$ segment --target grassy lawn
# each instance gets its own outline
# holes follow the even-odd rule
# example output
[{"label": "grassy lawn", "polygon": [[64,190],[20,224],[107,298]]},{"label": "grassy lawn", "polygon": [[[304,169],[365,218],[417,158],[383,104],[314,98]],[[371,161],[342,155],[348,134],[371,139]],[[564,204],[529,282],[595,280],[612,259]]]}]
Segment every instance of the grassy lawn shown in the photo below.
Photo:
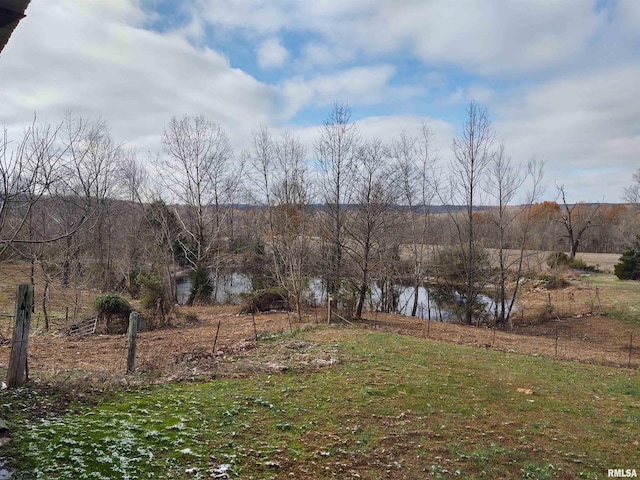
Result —
[{"label": "grassy lawn", "polygon": [[[275,342],[289,342],[292,357],[299,342],[321,342],[330,345],[337,356],[319,359],[315,369],[292,369],[279,374],[248,376],[205,383],[180,383],[146,387],[113,395],[96,405],[77,405],[61,416],[27,420],[23,408],[34,401],[24,394],[12,397],[4,391],[1,414],[8,415],[16,431],[10,454],[17,459],[22,470],[13,479],[236,478],[405,478],[409,479],[466,478],[606,478],[607,468],[640,468],[640,371],[579,364],[440,343],[389,334],[347,329],[329,330],[320,329],[274,340],[259,347],[271,349]],[[531,388],[533,394],[517,391]]]},{"label": "grassy lawn", "polygon": [[614,274],[595,274],[588,277],[584,277],[587,285],[598,288],[604,313],[611,316],[628,322],[640,327],[640,282],[636,281],[625,281],[619,280]]}]

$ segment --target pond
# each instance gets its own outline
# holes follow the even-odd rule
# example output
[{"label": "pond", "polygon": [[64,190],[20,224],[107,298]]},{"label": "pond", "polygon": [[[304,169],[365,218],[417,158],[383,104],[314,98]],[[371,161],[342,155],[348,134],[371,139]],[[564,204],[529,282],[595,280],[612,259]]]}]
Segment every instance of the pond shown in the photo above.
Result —
[{"label": "pond", "polygon": [[[234,272],[219,276],[216,287],[212,296],[217,304],[241,304],[243,294],[251,293],[253,284],[251,276],[243,273]],[[416,317],[424,319],[429,319],[449,322],[457,320],[456,315],[452,309],[439,308],[435,301],[431,290],[421,286],[418,290],[418,305]],[[397,284],[391,287],[399,294],[398,301],[397,313],[410,316],[412,310],[414,298],[414,287]],[[323,280],[317,276],[309,280],[309,289],[307,297],[311,305],[322,305],[326,299]],[[188,299],[191,287],[191,279],[187,276],[178,277],[177,290],[179,304],[184,304]],[[380,303],[381,289],[374,283],[371,287],[365,307],[366,311],[375,311]]]},{"label": "pond", "polygon": [[[252,292],[252,281],[250,276],[242,273],[235,272],[219,276],[217,284],[212,296],[217,304],[241,304],[241,294]],[[190,294],[192,282],[190,276],[180,276],[177,280],[177,300],[179,304],[183,304],[187,302]]]}]

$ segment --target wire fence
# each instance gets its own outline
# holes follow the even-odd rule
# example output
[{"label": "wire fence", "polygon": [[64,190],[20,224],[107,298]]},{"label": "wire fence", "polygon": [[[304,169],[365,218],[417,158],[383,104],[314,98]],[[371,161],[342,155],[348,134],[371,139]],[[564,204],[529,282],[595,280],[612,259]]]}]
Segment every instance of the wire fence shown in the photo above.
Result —
[{"label": "wire fence", "polygon": [[[57,332],[71,326],[73,323],[69,318],[68,314],[49,315],[47,316],[41,313],[33,313],[31,317],[30,332],[33,336],[43,334],[49,331],[53,332]],[[5,339],[10,339],[14,328],[14,313],[0,313],[0,340]]]},{"label": "wire fence", "polygon": [[[630,331],[608,332],[606,328],[594,329],[602,334],[588,333],[575,328],[576,317],[558,318],[538,326],[534,333],[525,331],[510,331],[482,326],[467,326],[430,319],[366,312],[366,318],[356,321],[333,314],[331,328],[341,327],[380,330],[422,338],[426,341],[440,341],[486,349],[589,363],[634,368],[640,368],[640,340]],[[305,312],[301,321],[291,312],[276,312],[252,315],[224,313],[200,321],[196,315],[185,315],[173,327],[143,332],[139,338],[139,364],[142,371],[163,372],[188,364],[200,368],[202,362],[206,363],[267,340],[275,335],[286,334],[327,324],[327,310],[320,307]],[[73,320],[63,315],[50,317],[50,330],[57,335],[46,335],[44,317],[38,313],[32,316],[30,349],[35,353],[29,367],[34,371],[57,365],[89,371],[122,370],[126,355],[126,338],[122,335],[88,335],[80,339],[71,328]],[[0,314],[0,331],[6,347],[10,342],[13,314]],[[607,322],[605,317],[587,315],[581,318],[582,322]]]},{"label": "wire fence", "polygon": [[[559,318],[549,322],[545,322],[543,327],[537,328],[534,333],[516,328],[512,331],[482,326],[467,326],[427,319],[419,322],[399,322],[381,318],[375,319],[370,318],[362,321],[368,328],[376,328],[426,338],[432,340],[449,342],[483,348],[523,354],[598,364],[636,368],[640,367],[640,339],[630,331],[612,332],[606,334],[580,333],[574,330],[575,318]],[[605,321],[600,316],[584,316],[583,320],[597,322]]]}]

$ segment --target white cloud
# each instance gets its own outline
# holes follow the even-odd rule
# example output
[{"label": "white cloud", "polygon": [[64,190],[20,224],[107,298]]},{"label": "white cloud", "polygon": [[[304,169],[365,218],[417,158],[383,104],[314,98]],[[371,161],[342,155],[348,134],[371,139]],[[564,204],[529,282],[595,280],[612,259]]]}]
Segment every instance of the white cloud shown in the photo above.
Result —
[{"label": "white cloud", "polygon": [[[202,113],[223,126],[238,149],[259,125],[282,126],[309,107],[324,108],[338,100],[379,115],[358,122],[363,134],[381,136],[417,127],[428,114],[452,120],[461,117],[465,103],[472,99],[490,107],[498,133],[519,161],[535,155],[547,161],[547,179],[565,184],[575,196],[615,201],[637,167],[640,144],[640,108],[636,93],[640,82],[640,2],[636,0],[538,0],[534,2],[459,0],[375,0],[347,1],[186,0],[178,7],[194,14],[177,25],[146,8],[155,3],[138,0],[58,0],[34,0],[0,58],[0,125],[22,130],[36,112],[39,119],[57,122],[67,110],[108,120],[116,138],[137,145],[139,151],[156,148],[169,116]],[[242,70],[243,63],[254,54],[260,68],[268,71],[269,85]],[[445,158],[455,129],[445,121],[437,134]],[[147,28],[158,23],[172,29],[159,33]],[[415,115],[401,115],[405,106]]]},{"label": "white cloud", "polygon": [[261,43],[257,51],[257,61],[259,66],[263,69],[278,68],[283,66],[287,60],[289,55],[287,50],[282,46],[277,38],[270,38]]},{"label": "white cloud", "polygon": [[587,197],[595,201],[605,199],[612,202],[620,201],[622,189],[631,182],[631,175],[638,167],[638,154],[640,150],[640,105],[637,101],[636,87],[640,82],[640,66],[635,65],[602,71],[586,72],[568,75],[550,81],[543,85],[530,87],[515,97],[499,99],[492,105],[499,119],[496,123],[498,133],[505,138],[507,144],[522,161],[528,156],[537,156],[546,160],[548,177],[551,181],[566,184],[578,198]]},{"label": "white cloud", "polygon": [[[539,0],[535,2],[514,2],[510,0],[494,0],[490,2],[437,0],[418,2],[411,0],[363,0],[356,2],[333,0],[310,2],[287,1],[272,3],[255,0],[233,2],[207,1],[206,14],[209,21],[221,27],[263,33],[273,33],[283,30],[312,33],[317,37],[305,51],[308,61],[316,60],[320,66],[331,60],[336,64],[363,54],[374,55],[397,53],[412,54],[428,64],[454,65],[471,72],[489,75],[518,72],[528,72],[554,67],[588,52],[589,42],[606,21],[606,13],[595,11],[596,0]],[[633,13],[635,0],[625,0],[618,10]],[[333,56],[329,53],[334,50],[341,53]]]},{"label": "white cloud", "polygon": [[262,0],[202,0],[193,2],[193,10],[194,16],[198,16],[210,23],[229,29],[250,29],[258,32],[263,35],[276,32],[288,25],[288,12],[294,11],[300,7],[295,0],[288,0],[276,2],[270,2]]},{"label": "white cloud", "polygon": [[354,59],[355,53],[347,46],[334,45],[330,46],[325,44],[310,42],[303,46],[302,53],[301,64],[307,69],[314,69],[312,67],[337,65],[345,63]]},{"label": "white cloud", "polygon": [[108,121],[116,138],[137,145],[141,151],[157,147],[165,125],[172,115],[205,114],[224,128],[237,146],[241,143],[249,131],[272,118],[278,93],[240,70],[231,67],[225,57],[208,48],[196,48],[176,33],[161,34],[136,27],[144,19],[140,11],[133,9],[134,2],[119,1],[115,9],[106,8],[103,3],[66,0],[54,3],[43,0],[34,0],[28,10],[28,16],[19,26],[0,59],[0,77],[2,81],[0,92],[0,125],[19,128],[31,120],[35,111],[40,119],[56,123],[68,109],[74,114],[101,117]]},{"label": "white cloud", "polygon": [[337,100],[352,104],[368,104],[381,101],[385,93],[389,91],[389,82],[395,71],[394,67],[390,65],[379,65],[368,67],[357,67],[340,71],[331,75],[320,75],[310,78],[296,77],[285,81],[281,88],[283,95],[287,102],[286,115],[292,115],[304,107],[312,105],[321,106],[330,105]]}]

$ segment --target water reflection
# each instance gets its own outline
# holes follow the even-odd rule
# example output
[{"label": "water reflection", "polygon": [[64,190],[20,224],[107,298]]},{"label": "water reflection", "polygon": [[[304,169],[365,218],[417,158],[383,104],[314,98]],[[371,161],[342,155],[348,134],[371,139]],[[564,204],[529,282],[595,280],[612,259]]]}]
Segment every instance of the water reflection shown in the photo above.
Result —
[{"label": "water reflection", "polygon": [[[233,272],[235,273],[226,274],[218,277],[212,297],[214,298],[215,303],[222,304],[241,304],[241,294],[252,292],[252,282],[250,277],[242,273]],[[188,301],[192,284],[191,278],[188,276],[178,277],[177,284],[177,300],[179,304],[183,304]]]},{"label": "water reflection", "polygon": [[[243,294],[251,293],[253,284],[251,276],[243,273],[234,272],[220,276],[213,294],[216,304],[241,304]],[[451,309],[439,307],[434,300],[435,296],[431,290],[421,286],[418,290],[418,304],[415,316],[419,318],[449,322],[458,320],[456,313]],[[397,312],[404,315],[411,316],[414,300],[414,287],[398,284],[391,287],[398,295]],[[322,279],[317,276],[309,280],[309,287],[306,297],[310,305],[322,305],[326,297],[326,293]],[[378,284],[373,284],[370,289],[365,306],[365,310],[372,311],[380,310],[382,291]],[[191,277],[185,276],[178,279],[177,289],[178,293],[178,303],[183,304],[188,300],[191,287]],[[483,297],[483,302],[490,308],[490,299]]]}]

